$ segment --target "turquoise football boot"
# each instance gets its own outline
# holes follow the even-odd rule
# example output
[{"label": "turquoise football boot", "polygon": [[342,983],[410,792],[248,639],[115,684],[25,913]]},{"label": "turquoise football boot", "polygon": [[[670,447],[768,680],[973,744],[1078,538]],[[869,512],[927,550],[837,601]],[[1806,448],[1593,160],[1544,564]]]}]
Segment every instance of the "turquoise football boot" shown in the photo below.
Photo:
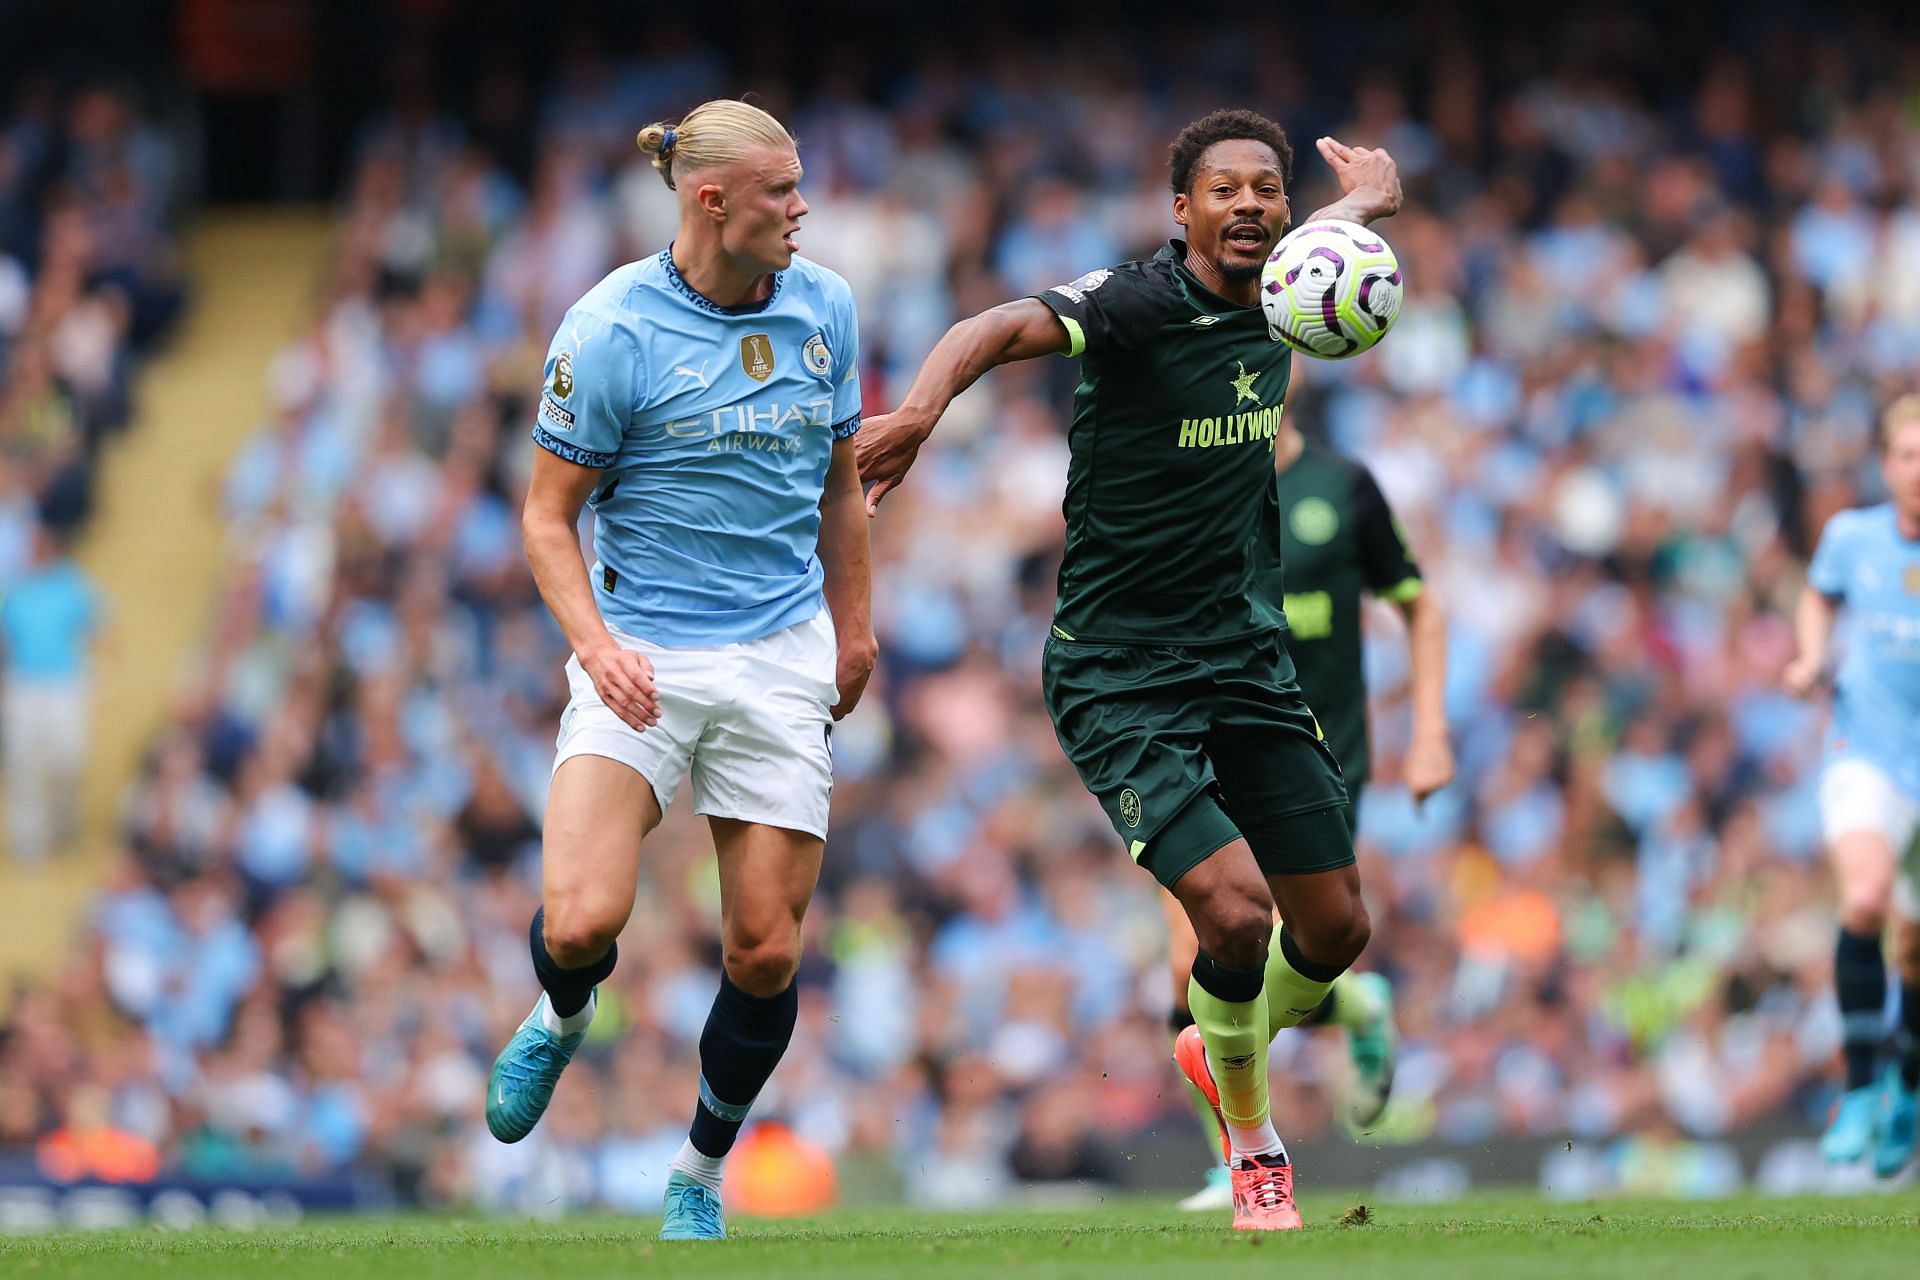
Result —
[{"label": "turquoise football boot", "polygon": [[1881,1088],[1878,1083],[1847,1091],[1842,1095],[1831,1123],[1820,1140],[1820,1152],[1829,1164],[1852,1164],[1864,1158],[1874,1141],[1882,1096]]},{"label": "turquoise football boot", "polygon": [[723,1240],[727,1238],[719,1196],[686,1174],[677,1170],[670,1173],[665,1192],[663,1227],[658,1238],[664,1241]]},{"label": "turquoise football boot", "polygon": [[494,1063],[488,1079],[485,1120],[492,1135],[502,1143],[515,1143],[531,1132],[549,1104],[556,1083],[584,1038],[585,1030],[566,1036],[556,1036],[545,1027],[543,1014],[550,1004],[544,993]]},{"label": "turquoise football boot", "polygon": [[1915,1091],[1906,1088],[1897,1065],[1889,1069],[1886,1081],[1886,1107],[1873,1151],[1874,1172],[1881,1178],[1892,1178],[1903,1169],[1915,1152],[1917,1123],[1920,1119],[1920,1100]]},{"label": "turquoise football boot", "polygon": [[1380,1119],[1387,1106],[1394,1078],[1398,1048],[1392,988],[1386,976],[1373,972],[1357,973],[1348,981],[1365,995],[1369,1009],[1364,1021],[1350,1028],[1348,1038],[1353,1074],[1352,1091],[1348,1099],[1348,1120],[1355,1130],[1366,1132]]}]

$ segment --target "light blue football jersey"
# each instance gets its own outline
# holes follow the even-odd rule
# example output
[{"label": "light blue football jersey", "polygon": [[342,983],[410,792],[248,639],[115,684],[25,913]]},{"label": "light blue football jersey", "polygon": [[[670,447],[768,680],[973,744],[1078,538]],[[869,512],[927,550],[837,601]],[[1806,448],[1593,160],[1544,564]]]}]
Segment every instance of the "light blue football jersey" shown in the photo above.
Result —
[{"label": "light blue football jersey", "polygon": [[707,647],[756,639],[813,617],[823,605],[823,572],[816,554],[820,503],[833,443],[858,431],[861,404],[855,307],[849,286],[836,274],[799,256],[774,278],[773,293],[764,301],[726,309],[699,295],[676,271],[670,249],[613,271],[569,310],[551,345],[533,437],[538,445],[569,461],[604,472],[588,503],[597,516],[591,577],[600,613],[610,626],[667,647]]},{"label": "light blue football jersey", "polygon": [[1902,537],[1891,503],[1837,513],[1824,529],[1809,572],[1810,585],[1845,608],[1841,621],[1846,648],[1837,676],[1834,714],[1828,744],[1831,755],[1864,758],[1886,772],[1907,794],[1920,801],[1920,542]]}]

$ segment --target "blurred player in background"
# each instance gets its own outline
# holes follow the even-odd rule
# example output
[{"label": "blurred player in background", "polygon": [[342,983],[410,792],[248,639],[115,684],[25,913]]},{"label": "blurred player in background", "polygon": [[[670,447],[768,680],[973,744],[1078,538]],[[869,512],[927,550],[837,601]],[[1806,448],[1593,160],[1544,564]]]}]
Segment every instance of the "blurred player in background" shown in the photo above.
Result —
[{"label": "blurred player in background", "polygon": [[[1188,998],[1198,1029],[1179,1054],[1183,1072],[1217,1102],[1227,1143],[1236,1230],[1298,1228],[1288,1155],[1272,1123],[1266,1061],[1272,1034],[1313,1014],[1369,939],[1339,768],[1295,682],[1279,608],[1253,586],[1279,535],[1272,453],[1291,367],[1291,349],[1271,338],[1256,296],[1262,265],[1288,225],[1292,150],[1280,126],[1251,111],[1218,111],[1184,128],[1169,152],[1174,220],[1188,231],[1149,260],[1107,268],[959,322],[933,349],[898,410],[874,421],[858,452],[871,510],[899,483],[954,396],[996,365],[1053,354],[1086,355],[1070,431],[1066,550],[1043,668],[1043,693],[1061,744],[1129,850],[1180,902],[1199,940]],[[1345,196],[1311,216],[1367,223],[1398,211],[1401,185],[1391,156],[1323,138],[1318,144]]]},{"label": "blurred player in background", "polygon": [[[568,312],[550,349],[534,438],[540,446],[523,515],[527,553],[541,594],[574,649],[544,830],[543,903],[529,932],[534,971],[545,993],[495,1063],[488,1085],[487,1122],[497,1139],[516,1142],[534,1127],[594,1014],[594,987],[614,970],[617,938],[634,905],[640,848],[687,775],[716,842],[722,905],[723,978],[700,1041],[700,1102],[666,1183],[663,1239],[722,1239],[721,1168],[750,1106],[787,1048],[795,1024],[800,925],[819,875],[831,787],[831,723],[857,702],[873,666],[867,532],[852,448],[860,408],[854,299],[842,278],[796,255],[794,235],[806,210],[795,143],[775,118],[744,102],[721,100],[701,105],[676,126],[651,125],[638,139],[679,199],[679,236],[665,252],[614,271]],[[595,510],[595,565],[585,565],[576,532],[582,504]]]},{"label": "blurred player in background", "polygon": [[[1854,1163],[1869,1154],[1882,1177],[1898,1172],[1914,1152],[1920,1069],[1920,395],[1908,395],[1890,405],[1881,422],[1882,471],[1891,501],[1836,514],[1823,531],[1796,614],[1799,654],[1783,674],[1787,689],[1803,697],[1815,690],[1824,673],[1837,612],[1844,605],[1848,619],[1846,652],[1837,674],[1827,762],[1820,784],[1822,825],[1839,884],[1839,926],[1835,965],[1836,992],[1843,1021],[1845,1090],[1820,1147],[1830,1163]],[[1878,1074],[1888,992],[1882,942],[1891,907],[1896,920],[1895,951],[1901,987],[1897,1061]]]},{"label": "blurred player in background", "polygon": [[[1418,804],[1453,780],[1454,768],[1445,710],[1446,618],[1409,551],[1399,524],[1367,467],[1323,446],[1312,444],[1284,417],[1275,440],[1281,562],[1266,572],[1260,585],[1273,598],[1284,596],[1288,651],[1303,695],[1320,723],[1347,784],[1349,831],[1357,829],[1360,802],[1371,771],[1362,629],[1362,597],[1369,591],[1394,604],[1407,624],[1413,723],[1401,779]],[[1396,1049],[1391,988],[1382,974],[1347,972],[1336,979],[1325,1000],[1300,1025],[1334,1025],[1346,1031],[1353,1071],[1346,1116],[1358,1130],[1373,1125],[1385,1109],[1393,1077]],[[1169,932],[1176,1033],[1193,1024],[1186,998],[1197,940],[1180,904],[1170,895],[1162,899]],[[1183,1208],[1198,1211],[1231,1207],[1231,1193],[1224,1166],[1215,1166],[1207,1186],[1181,1202]],[[1204,1094],[1195,1089],[1210,1138],[1218,1127]]]}]

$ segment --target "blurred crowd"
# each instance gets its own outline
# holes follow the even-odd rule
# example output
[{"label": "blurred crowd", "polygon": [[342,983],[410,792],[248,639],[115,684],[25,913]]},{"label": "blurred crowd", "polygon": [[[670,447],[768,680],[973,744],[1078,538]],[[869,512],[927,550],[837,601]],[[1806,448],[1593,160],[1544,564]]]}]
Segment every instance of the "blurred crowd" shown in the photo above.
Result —
[{"label": "blurred crowd", "polygon": [[[1684,57],[1638,18],[1569,22],[1562,37],[1501,45],[1438,33],[1414,69],[1329,76],[1354,50],[1270,24],[1218,44],[1179,26],[966,58],[933,53],[788,84],[750,81],[801,140],[809,201],[801,250],[847,275],[860,302],[870,412],[886,407],[955,317],[1151,249],[1172,231],[1161,140],[1212,106],[1247,101],[1311,138],[1390,147],[1406,181],[1409,208],[1385,226],[1410,281],[1399,326],[1377,353],[1342,366],[1298,362],[1288,413],[1373,468],[1452,616],[1449,696],[1461,777],[1420,810],[1395,783],[1407,725],[1405,648],[1387,611],[1369,620],[1377,766],[1360,833],[1375,938],[1363,963],[1395,979],[1405,1044],[1388,1139],[1717,1134],[1823,1116],[1839,1031],[1827,990],[1832,931],[1812,796],[1822,711],[1776,691],[1792,643],[1786,615],[1823,519],[1876,493],[1872,420],[1920,367],[1920,41],[1756,22]],[[705,829],[680,807],[648,842],[639,905],[589,1039],[532,1139],[504,1148],[479,1123],[486,1065],[537,995],[525,951],[565,652],[525,570],[516,522],[542,354],[561,312],[606,271],[671,239],[675,200],[631,146],[637,126],[743,84],[717,50],[664,38],[631,63],[571,43],[538,88],[498,70],[450,96],[414,79],[359,136],[313,321],[268,371],[274,412],[234,464],[224,492],[234,557],[203,665],[124,806],[125,852],[83,947],[53,986],[20,994],[0,1042],[0,1144],[83,1151],[75,1135],[110,1129],[163,1167],[210,1175],[377,1170],[427,1202],[653,1204],[696,1097],[695,1043],[718,979],[716,877]],[[836,738],[835,824],[808,932],[795,1043],[755,1112],[837,1157],[843,1179],[942,1205],[983,1204],[1027,1182],[1112,1178],[1147,1134],[1189,1133],[1195,1172],[1206,1159],[1171,1066],[1158,902],[1063,759],[1039,701],[1038,664],[1061,546],[1069,361],[1002,369],[960,400],[874,526],[880,675]],[[1315,1144],[1337,1142],[1338,1042],[1290,1031],[1275,1054],[1276,1120],[1309,1169]],[[130,160],[97,198],[60,205],[45,233],[99,248],[90,213],[143,207]],[[15,325],[15,366],[41,361],[44,404],[66,345]],[[68,311],[130,323],[119,285],[74,283]],[[1304,214],[1332,191],[1305,147],[1292,202]]]},{"label": "blurred crowd", "polygon": [[115,80],[69,81],[43,71],[8,77],[0,96],[0,766],[5,768],[7,854],[32,863],[71,843],[79,828],[77,796],[88,744],[88,655],[104,614],[92,585],[64,553],[93,506],[94,470],[103,442],[127,426],[132,416],[135,366],[165,338],[185,301],[172,226],[180,201],[175,138],[144,115],[138,91]]},{"label": "blurred crowd", "polygon": [[29,564],[35,525],[70,534],[86,519],[91,503],[92,467],[99,445],[131,420],[133,368],[165,337],[184,300],[173,227],[179,199],[177,146],[170,134],[143,116],[138,92],[116,82],[64,84],[47,75],[26,75],[6,85],[0,107],[0,593]]}]

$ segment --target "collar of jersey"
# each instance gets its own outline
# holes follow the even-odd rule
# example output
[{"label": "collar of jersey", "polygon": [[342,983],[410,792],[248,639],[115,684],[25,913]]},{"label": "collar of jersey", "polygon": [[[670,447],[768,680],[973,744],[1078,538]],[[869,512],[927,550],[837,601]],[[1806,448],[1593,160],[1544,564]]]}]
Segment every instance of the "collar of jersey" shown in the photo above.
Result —
[{"label": "collar of jersey", "polygon": [[1240,314],[1262,310],[1257,302],[1250,306],[1240,304],[1226,298],[1207,287],[1186,265],[1189,245],[1184,240],[1172,238],[1157,252],[1156,257],[1168,260],[1191,294],[1196,294],[1209,310],[1218,314]]},{"label": "collar of jersey", "polygon": [[682,276],[673,260],[672,243],[659,256],[659,260],[670,283],[688,300],[705,311],[715,314],[732,316],[754,314],[766,310],[778,296],[782,285],[784,272],[772,272],[772,287],[766,299],[734,306],[722,306],[695,290]]}]

